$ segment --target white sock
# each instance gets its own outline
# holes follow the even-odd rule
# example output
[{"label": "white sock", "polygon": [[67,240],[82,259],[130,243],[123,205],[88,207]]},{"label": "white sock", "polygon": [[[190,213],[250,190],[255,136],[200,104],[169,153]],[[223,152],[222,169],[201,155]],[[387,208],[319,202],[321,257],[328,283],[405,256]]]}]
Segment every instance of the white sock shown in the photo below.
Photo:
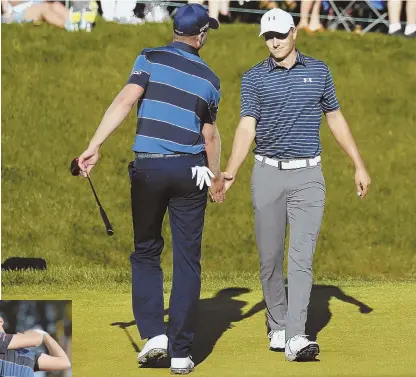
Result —
[{"label": "white sock", "polygon": [[405,28],[405,32],[404,33],[405,35],[409,35],[415,32],[416,32],[416,24],[407,24]]},{"label": "white sock", "polygon": [[388,33],[390,34],[395,32],[401,29],[401,24],[399,23],[394,23],[389,25],[389,29]]}]

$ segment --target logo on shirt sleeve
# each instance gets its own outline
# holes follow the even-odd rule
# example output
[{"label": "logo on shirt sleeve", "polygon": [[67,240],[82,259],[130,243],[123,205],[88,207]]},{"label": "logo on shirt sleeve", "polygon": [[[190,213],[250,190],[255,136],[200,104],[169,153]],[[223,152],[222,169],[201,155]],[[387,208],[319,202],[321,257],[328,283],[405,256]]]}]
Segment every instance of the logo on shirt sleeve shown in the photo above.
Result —
[{"label": "logo on shirt sleeve", "polygon": [[303,81],[304,79],[304,83],[311,82],[312,82],[312,78],[304,78]]}]

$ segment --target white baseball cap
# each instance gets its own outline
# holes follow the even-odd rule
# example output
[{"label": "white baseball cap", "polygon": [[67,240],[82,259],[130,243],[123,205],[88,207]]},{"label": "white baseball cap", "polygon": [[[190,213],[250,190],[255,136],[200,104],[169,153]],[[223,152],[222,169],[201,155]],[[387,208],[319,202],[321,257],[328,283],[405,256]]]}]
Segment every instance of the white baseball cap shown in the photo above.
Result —
[{"label": "white baseball cap", "polygon": [[274,32],[282,34],[285,34],[289,32],[290,28],[295,27],[294,23],[293,18],[289,13],[282,10],[278,8],[275,8],[270,10],[263,15],[261,19],[261,31],[259,35],[260,36],[267,32]]}]

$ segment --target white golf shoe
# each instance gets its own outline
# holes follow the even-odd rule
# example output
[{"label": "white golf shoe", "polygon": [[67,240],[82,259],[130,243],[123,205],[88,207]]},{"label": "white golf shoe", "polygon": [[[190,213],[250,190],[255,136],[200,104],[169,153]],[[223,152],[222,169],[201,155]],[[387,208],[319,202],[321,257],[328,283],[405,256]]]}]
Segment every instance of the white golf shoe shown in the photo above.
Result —
[{"label": "white golf shoe", "polygon": [[270,344],[269,349],[273,351],[279,351],[281,352],[285,350],[285,329],[277,331],[278,330],[271,330],[268,335],[268,336],[270,340]]},{"label": "white golf shoe", "polygon": [[287,361],[303,361],[314,360],[319,353],[319,345],[313,341],[309,341],[305,335],[296,335],[291,338],[286,342],[285,349],[285,357]]},{"label": "white golf shoe", "polygon": [[168,338],[165,334],[157,336],[152,338],[147,341],[144,347],[138,356],[138,360],[139,364],[145,364],[151,361],[156,361],[160,359],[168,356],[167,347],[168,349]]},{"label": "white golf shoe", "polygon": [[191,358],[192,357],[187,357],[185,358],[172,358],[171,361],[171,374],[188,374],[194,370],[194,363]]}]

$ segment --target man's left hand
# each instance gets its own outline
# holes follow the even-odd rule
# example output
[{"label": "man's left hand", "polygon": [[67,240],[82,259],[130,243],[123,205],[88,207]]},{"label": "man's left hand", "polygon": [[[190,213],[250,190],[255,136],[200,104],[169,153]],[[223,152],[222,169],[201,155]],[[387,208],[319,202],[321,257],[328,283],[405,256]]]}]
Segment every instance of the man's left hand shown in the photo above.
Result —
[{"label": "man's left hand", "polygon": [[355,176],[355,182],[357,191],[357,195],[362,199],[367,195],[369,185],[371,184],[371,179],[366,169],[364,168],[359,168],[361,169],[356,169]]}]

